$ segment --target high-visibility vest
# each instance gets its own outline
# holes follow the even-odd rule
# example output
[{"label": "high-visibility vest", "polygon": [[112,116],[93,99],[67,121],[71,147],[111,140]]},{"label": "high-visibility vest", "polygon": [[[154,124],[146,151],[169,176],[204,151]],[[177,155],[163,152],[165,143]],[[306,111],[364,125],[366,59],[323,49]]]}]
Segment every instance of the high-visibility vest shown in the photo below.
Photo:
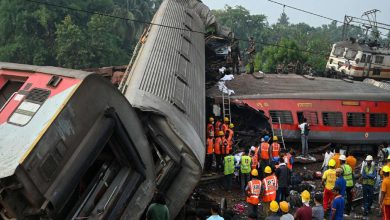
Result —
[{"label": "high-visibility vest", "polygon": [[241,166],[240,164],[241,173],[245,174],[250,173],[251,169],[251,157],[244,155],[246,156],[241,156]]},{"label": "high-visibility vest", "polygon": [[[363,184],[368,185],[372,185],[372,186],[374,185],[376,180],[374,179],[363,178]],[[372,164],[369,170],[366,165],[364,168],[365,172],[367,174],[372,174],[374,171],[374,167]]]},{"label": "high-visibility vest", "polygon": [[260,151],[260,158],[263,160],[269,160],[269,144],[264,142],[264,143],[261,144],[260,149],[261,153]]},{"label": "high-visibility vest", "polygon": [[229,129],[228,124],[224,123],[223,125],[222,123],[222,130],[225,134],[228,129]]},{"label": "high-visibility vest", "polygon": [[246,199],[247,202],[253,205],[258,205],[260,201],[259,202],[259,198],[261,190],[261,186],[262,184],[260,180],[256,179],[252,179],[252,180],[248,182],[248,191],[247,193],[248,195]]},{"label": "high-visibility vest", "polygon": [[263,181],[264,189],[263,202],[270,202],[276,199],[276,193],[278,186],[278,184],[277,179],[275,175],[271,175],[269,176],[264,178]]},{"label": "high-visibility vest", "polygon": [[349,187],[353,187],[353,181],[352,168],[347,164],[343,164],[342,166],[343,172],[343,176],[346,182],[346,186]]},{"label": "high-visibility vest", "polygon": [[224,137],[222,137],[222,143],[221,154],[225,155],[228,154],[229,146],[229,144],[226,138]]},{"label": "high-visibility vest", "polygon": [[218,120],[215,124],[214,130],[216,131],[214,132],[217,136],[218,134],[221,129],[221,122],[219,121]]},{"label": "high-visibility vest", "polygon": [[233,174],[234,172],[234,167],[235,169],[234,162],[234,156],[230,155],[224,157],[224,175],[226,175]]},{"label": "high-visibility vest", "polygon": [[272,146],[272,150],[271,153],[272,151],[272,155],[273,159],[275,157],[279,157],[280,148],[280,144],[276,142],[273,142],[271,146]]},{"label": "high-visibility vest", "polygon": [[217,137],[215,140],[214,151],[215,154],[220,155],[221,153],[222,144],[222,140],[221,137]]},{"label": "high-visibility vest", "polygon": [[256,154],[251,157],[252,160],[251,169],[256,169],[257,167],[258,162],[257,155]]},{"label": "high-visibility vest", "polygon": [[209,137],[208,139],[207,137],[207,154],[210,155],[208,154],[213,154],[214,150],[214,139]]},{"label": "high-visibility vest", "polygon": [[291,170],[292,170],[291,157],[293,156],[289,153],[287,153],[284,157],[284,161],[286,162],[286,166]]},{"label": "high-visibility vest", "polygon": [[215,137],[214,132],[214,125],[210,123],[207,125],[207,137]]},{"label": "high-visibility vest", "polygon": [[232,149],[233,145],[233,141],[234,131],[233,130],[229,128],[227,131],[228,132],[229,132],[227,140],[228,140],[230,149]]}]

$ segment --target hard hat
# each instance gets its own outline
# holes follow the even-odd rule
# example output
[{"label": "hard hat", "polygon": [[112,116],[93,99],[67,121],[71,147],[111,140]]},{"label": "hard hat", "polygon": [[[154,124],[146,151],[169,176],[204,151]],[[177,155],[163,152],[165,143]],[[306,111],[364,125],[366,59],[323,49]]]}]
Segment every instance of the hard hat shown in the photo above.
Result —
[{"label": "hard hat", "polygon": [[261,142],[264,142],[264,138],[261,138]]},{"label": "hard hat", "polygon": [[346,160],[346,156],[344,155],[340,155],[339,160],[341,160],[345,161]]},{"label": "hard hat", "polygon": [[255,146],[251,146],[250,151],[255,151],[256,149],[256,147]]},{"label": "hard hat", "polygon": [[368,161],[372,161],[373,159],[374,158],[370,155],[368,155],[365,160]]},{"label": "hard hat", "polygon": [[385,165],[382,169],[382,171],[386,173],[390,172],[390,167],[386,165],[386,167]]},{"label": "hard hat", "polygon": [[333,159],[331,159],[330,161],[329,159],[328,166],[333,167],[336,165],[336,161]]},{"label": "hard hat", "polygon": [[277,136],[273,136],[273,141],[278,141],[278,137]]},{"label": "hard hat", "polygon": [[234,124],[232,123],[230,123],[229,126],[229,128],[232,128],[230,129],[234,128]]},{"label": "hard hat", "polygon": [[272,170],[270,166],[266,166],[264,170],[264,174],[265,173],[269,174],[272,173]]},{"label": "hard hat", "polygon": [[301,193],[301,197],[302,201],[307,202],[311,201],[310,200],[310,193],[306,190],[305,190]]},{"label": "hard hat", "polygon": [[271,201],[270,206],[270,210],[273,212],[278,212],[279,206],[277,202],[275,201]]},{"label": "hard hat", "polygon": [[214,118],[212,117],[210,117],[209,120],[209,122],[214,122]]},{"label": "hard hat", "polygon": [[224,132],[223,131],[219,131],[218,134],[218,136],[223,136],[224,134]]},{"label": "hard hat", "polygon": [[390,160],[390,154],[387,158],[387,160]]},{"label": "hard hat", "polygon": [[230,121],[228,117],[225,117],[224,120],[224,122],[229,122]]},{"label": "hard hat", "polygon": [[282,212],[287,213],[289,210],[289,203],[285,201],[281,201],[279,204],[280,208]]},{"label": "hard hat", "polygon": [[269,136],[267,134],[265,137],[264,135],[264,140],[267,141],[269,140]]},{"label": "hard hat", "polygon": [[258,176],[258,170],[257,169],[254,169],[251,171],[251,175],[254,176]]}]

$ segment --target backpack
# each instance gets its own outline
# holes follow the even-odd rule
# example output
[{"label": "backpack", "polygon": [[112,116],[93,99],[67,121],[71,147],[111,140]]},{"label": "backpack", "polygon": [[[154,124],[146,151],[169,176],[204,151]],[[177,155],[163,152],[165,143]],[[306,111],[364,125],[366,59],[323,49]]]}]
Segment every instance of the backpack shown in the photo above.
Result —
[{"label": "backpack", "polygon": [[306,122],[304,128],[304,135],[308,135],[310,130],[309,126]]}]

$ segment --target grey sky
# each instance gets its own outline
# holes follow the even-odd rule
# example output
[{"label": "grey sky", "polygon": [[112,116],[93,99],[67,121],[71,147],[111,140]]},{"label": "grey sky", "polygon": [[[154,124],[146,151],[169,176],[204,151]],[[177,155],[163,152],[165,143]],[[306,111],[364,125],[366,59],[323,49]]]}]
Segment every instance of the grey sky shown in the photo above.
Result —
[{"label": "grey sky", "polygon": [[[364,11],[375,9],[382,11],[377,13],[377,21],[383,23],[390,24],[390,0],[275,0],[275,1],[319,14],[342,21],[344,20],[344,15],[346,14],[351,16],[360,17]],[[241,5],[247,9],[253,14],[265,14],[268,20],[271,24],[276,22],[283,10],[283,6],[272,3],[266,0],[201,0],[212,9],[221,9],[226,5],[234,6]],[[290,22],[295,23],[304,22],[314,26],[319,26],[323,24],[330,24],[329,20],[324,19],[291,9],[286,7],[285,11],[290,19]],[[385,35],[388,32],[384,31]]]}]

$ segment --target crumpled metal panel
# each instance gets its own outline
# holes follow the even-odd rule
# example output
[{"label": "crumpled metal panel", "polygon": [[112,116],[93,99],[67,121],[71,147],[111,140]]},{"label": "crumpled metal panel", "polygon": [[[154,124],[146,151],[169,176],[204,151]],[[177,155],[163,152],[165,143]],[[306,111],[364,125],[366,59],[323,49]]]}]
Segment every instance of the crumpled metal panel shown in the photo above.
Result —
[{"label": "crumpled metal panel", "polygon": [[[153,111],[166,116],[172,128],[177,134],[192,150],[196,155],[199,161],[203,164],[204,158],[205,112],[205,42],[203,33],[195,33],[205,31],[205,22],[212,20],[206,16],[200,15],[197,11],[207,14],[207,7],[197,0],[165,0],[156,14],[152,22],[163,26],[151,25],[146,40],[142,46],[134,63],[126,84],[127,88],[125,95],[133,106],[145,111]],[[193,10],[199,8],[197,4],[203,5],[201,10]],[[179,29],[169,28],[164,26],[176,27]]]}]

